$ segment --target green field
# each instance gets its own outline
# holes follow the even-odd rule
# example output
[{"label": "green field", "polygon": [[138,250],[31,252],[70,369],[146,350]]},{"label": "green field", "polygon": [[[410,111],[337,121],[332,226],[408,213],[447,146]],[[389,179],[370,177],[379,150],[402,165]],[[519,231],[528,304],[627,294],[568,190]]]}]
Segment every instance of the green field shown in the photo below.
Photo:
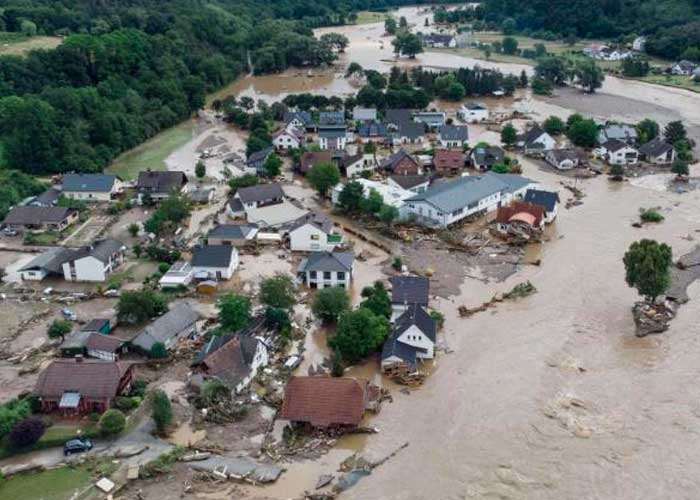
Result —
[{"label": "green field", "polygon": [[171,153],[191,140],[193,133],[193,123],[190,119],[158,134],[149,140],[135,148],[120,155],[104,172],[115,174],[125,180],[130,180],[135,178],[139,172],[149,169],[154,170],[166,170],[165,160]]},{"label": "green field", "polygon": [[357,19],[355,24],[367,24],[384,22],[388,14],[383,12],[363,11],[359,11],[357,15]]},{"label": "green field", "polygon": [[40,36],[28,37],[22,33],[10,32],[0,32],[0,55],[22,55],[31,50],[38,49],[50,49],[59,45],[63,40],[59,37]]},{"label": "green field", "polygon": [[75,492],[85,490],[89,485],[92,479],[92,474],[84,467],[66,467],[59,468],[38,473],[17,475],[0,482],[0,498],[13,499],[56,500],[66,500],[72,497]]},{"label": "green field", "polygon": [[689,76],[673,75],[653,75],[651,74],[638,79],[641,81],[648,83],[681,88],[697,92],[700,92],[700,83],[693,81]]}]

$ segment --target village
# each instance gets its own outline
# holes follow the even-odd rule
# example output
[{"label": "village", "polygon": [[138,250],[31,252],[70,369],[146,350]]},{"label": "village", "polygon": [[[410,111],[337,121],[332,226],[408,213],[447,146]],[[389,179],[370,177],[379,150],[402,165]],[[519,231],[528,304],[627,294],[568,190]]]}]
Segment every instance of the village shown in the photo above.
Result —
[{"label": "village", "polygon": [[[454,351],[449,339],[476,316],[494,314],[505,301],[524,307],[539,288],[522,269],[542,269],[548,245],[564,237],[557,223],[589,203],[585,181],[599,179],[614,190],[663,175],[663,194],[695,193],[698,183],[692,174],[695,146],[680,119],[660,126],[650,119],[631,122],[572,114],[540,119],[518,110],[500,88],[484,97],[432,102],[424,109],[361,106],[318,98],[324,105],[308,104],[311,94],[293,94],[273,103],[243,103],[243,97],[231,95],[213,101],[195,118],[199,124],[236,137],[231,142],[214,135],[194,142],[178,167],[145,169],[128,179],[113,173],[68,173],[51,177],[49,188],[13,207],[2,221],[0,306],[5,322],[0,343],[1,410],[23,422],[42,422],[38,439],[24,446],[0,448],[0,469],[5,476],[51,470],[63,463],[87,465],[100,479],[73,498],[150,498],[192,495],[196,498],[334,498],[409,448],[409,432],[375,462],[363,458],[362,446],[384,432],[374,421],[396,399],[431,390],[430,378]],[[456,48],[456,36],[434,33],[423,38],[426,48]],[[481,291],[499,286],[497,295],[463,300],[465,279]],[[628,225],[644,232],[659,211],[650,206]],[[595,59],[618,60],[627,57],[596,46],[583,53]],[[680,62],[668,71],[690,77],[698,70]],[[687,254],[683,266],[695,267],[694,254]],[[552,418],[569,426],[564,414]],[[667,331],[671,317],[657,331]]]}]

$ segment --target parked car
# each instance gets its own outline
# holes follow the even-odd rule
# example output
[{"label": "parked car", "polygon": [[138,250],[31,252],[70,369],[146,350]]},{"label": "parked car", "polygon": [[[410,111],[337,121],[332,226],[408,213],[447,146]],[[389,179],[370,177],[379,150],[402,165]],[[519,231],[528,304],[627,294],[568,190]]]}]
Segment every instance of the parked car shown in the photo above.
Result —
[{"label": "parked car", "polygon": [[4,227],[3,233],[8,236],[15,236],[19,233],[17,231],[8,227],[6,227],[5,229]]},{"label": "parked car", "polygon": [[78,438],[67,441],[64,445],[64,457],[76,453],[80,453],[89,451],[93,448],[93,444],[91,440],[86,438]]},{"label": "parked car", "polygon": [[77,315],[71,310],[67,308],[63,308],[61,312],[63,316],[66,320],[75,321],[77,320]]}]

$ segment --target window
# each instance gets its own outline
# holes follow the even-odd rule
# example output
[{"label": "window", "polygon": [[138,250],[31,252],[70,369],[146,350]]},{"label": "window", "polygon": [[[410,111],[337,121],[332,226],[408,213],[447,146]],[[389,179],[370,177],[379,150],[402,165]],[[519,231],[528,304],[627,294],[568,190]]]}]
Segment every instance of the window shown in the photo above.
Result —
[{"label": "window", "polygon": [[338,280],[345,280],[345,272],[337,272],[336,275]]},{"label": "window", "polygon": [[326,280],[330,280],[331,278],[331,272],[327,271],[326,270],[323,274],[323,278]]},{"label": "window", "polygon": [[312,279],[316,279],[317,277],[317,273],[316,271],[312,271],[308,274],[310,274],[310,278]]},{"label": "window", "polygon": [[320,237],[318,234],[315,234],[311,235],[311,240],[316,241],[317,241],[321,238]]}]

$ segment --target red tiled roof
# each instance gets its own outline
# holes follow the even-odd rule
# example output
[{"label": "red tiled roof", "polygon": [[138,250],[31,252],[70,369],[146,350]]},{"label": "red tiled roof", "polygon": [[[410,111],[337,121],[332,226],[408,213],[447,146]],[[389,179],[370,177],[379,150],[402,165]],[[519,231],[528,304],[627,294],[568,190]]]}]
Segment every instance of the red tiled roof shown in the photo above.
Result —
[{"label": "red tiled roof", "polygon": [[465,163],[465,156],[462,152],[454,150],[436,150],[434,154],[434,159],[433,159],[436,170],[449,169],[458,169],[463,167]]},{"label": "red tiled roof", "polygon": [[110,398],[116,395],[120,382],[126,373],[130,370],[132,363],[85,359],[78,361],[74,359],[61,359],[53,362],[43,371],[39,375],[34,391],[35,395],[46,398],[60,398],[64,392],[71,391],[79,392],[83,397],[98,398]]},{"label": "red tiled roof", "polygon": [[[527,222],[536,227],[539,227],[544,217],[544,209],[540,206],[525,202],[515,202],[508,206],[499,207],[497,211],[496,221],[500,223],[506,223],[518,221]],[[523,215],[528,215],[531,217],[523,217]]]},{"label": "red tiled roof", "polygon": [[305,422],[318,427],[326,427],[336,425],[346,425],[357,426],[361,421],[365,410],[367,381],[350,378],[318,377],[292,377],[287,384],[284,400],[280,414],[280,418],[298,422]]}]

